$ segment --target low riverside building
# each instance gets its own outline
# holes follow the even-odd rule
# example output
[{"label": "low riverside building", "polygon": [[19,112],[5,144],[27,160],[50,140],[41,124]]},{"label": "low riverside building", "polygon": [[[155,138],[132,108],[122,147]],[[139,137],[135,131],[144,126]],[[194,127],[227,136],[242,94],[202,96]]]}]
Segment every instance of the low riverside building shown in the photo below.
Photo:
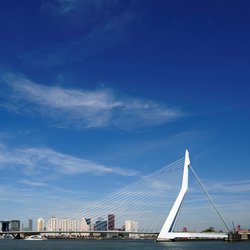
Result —
[{"label": "low riverside building", "polygon": [[[126,220],[125,223],[125,231],[130,232],[134,232],[138,232],[139,226],[137,225],[139,225],[137,221]],[[136,234],[132,234],[130,233],[129,236],[129,238],[138,238],[140,237]]]}]

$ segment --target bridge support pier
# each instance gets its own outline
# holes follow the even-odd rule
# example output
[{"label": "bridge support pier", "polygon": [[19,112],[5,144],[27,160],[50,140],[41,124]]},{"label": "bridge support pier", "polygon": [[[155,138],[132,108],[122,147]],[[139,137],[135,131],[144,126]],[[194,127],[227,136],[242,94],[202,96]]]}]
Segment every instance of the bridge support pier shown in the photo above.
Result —
[{"label": "bridge support pier", "polygon": [[237,232],[233,233],[229,233],[228,236],[228,241],[231,242],[241,241],[242,236],[241,238],[241,236],[242,235]]}]

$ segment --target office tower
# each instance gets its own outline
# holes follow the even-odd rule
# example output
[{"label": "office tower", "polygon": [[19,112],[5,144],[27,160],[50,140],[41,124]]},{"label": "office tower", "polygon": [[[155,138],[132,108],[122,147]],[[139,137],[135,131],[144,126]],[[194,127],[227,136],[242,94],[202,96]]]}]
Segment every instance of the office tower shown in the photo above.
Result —
[{"label": "office tower", "polygon": [[101,218],[98,218],[98,219],[95,224],[95,230],[100,231],[107,231],[107,221],[105,221]]},{"label": "office tower", "polygon": [[44,227],[45,227],[44,223],[44,219],[42,218],[38,218],[37,223],[37,231],[44,231]]},{"label": "office tower", "polygon": [[115,215],[113,214],[109,214],[108,217],[108,230],[114,230],[115,228]]},{"label": "office tower", "polygon": [[91,218],[85,218],[87,225],[91,225]]},{"label": "office tower", "polygon": [[92,230],[91,222],[91,218],[85,218],[86,222],[89,227],[89,230]]},{"label": "office tower", "polygon": [[2,232],[10,231],[9,228],[10,221],[1,221],[2,225]]},{"label": "office tower", "polygon": [[10,221],[11,227],[11,231],[20,231],[20,220],[12,220]]},{"label": "office tower", "polygon": [[31,231],[33,230],[33,221],[34,220],[30,219],[28,221],[28,230]]}]

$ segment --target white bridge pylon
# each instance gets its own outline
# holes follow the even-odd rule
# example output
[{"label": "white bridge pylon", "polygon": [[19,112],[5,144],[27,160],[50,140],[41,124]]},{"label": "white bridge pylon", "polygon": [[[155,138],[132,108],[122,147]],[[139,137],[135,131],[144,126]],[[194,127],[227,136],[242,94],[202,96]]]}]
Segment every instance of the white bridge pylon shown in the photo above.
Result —
[{"label": "white bridge pylon", "polygon": [[[173,240],[177,238],[206,238],[211,239],[219,238],[224,239],[228,237],[228,235],[223,233],[200,233],[178,232],[174,232],[174,227],[176,223],[182,202],[188,189],[188,186],[189,168],[191,168],[189,154],[188,150],[186,150],[185,155],[183,174],[182,181],[182,185],[179,193],[175,201],[173,206],[170,211],[166,220],[158,236],[157,241],[166,241]],[[212,203],[212,204],[218,213],[219,213],[217,209],[209,196],[208,197]],[[204,188],[204,186],[202,186],[207,195],[209,195],[208,194]],[[201,185],[203,185],[202,184],[199,179],[198,180]],[[197,178],[199,177],[195,174]],[[219,214],[221,218],[222,218],[220,214]],[[223,219],[222,219],[224,223],[225,223]]]}]

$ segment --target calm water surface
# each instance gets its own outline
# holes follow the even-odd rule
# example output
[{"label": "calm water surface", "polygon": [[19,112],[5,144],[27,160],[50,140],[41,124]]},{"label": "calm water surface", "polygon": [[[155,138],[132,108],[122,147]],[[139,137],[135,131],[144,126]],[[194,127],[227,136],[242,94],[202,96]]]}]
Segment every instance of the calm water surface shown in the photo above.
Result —
[{"label": "calm water surface", "polygon": [[153,241],[143,240],[57,240],[37,241],[15,240],[0,240],[0,250],[31,250],[29,249],[39,250],[49,249],[56,250],[94,250],[100,249],[101,250],[131,250],[129,249],[136,250],[209,250],[213,249],[218,250],[250,250],[250,242],[237,242],[233,243],[223,242],[211,242],[213,241],[205,242],[175,242],[157,243]]}]

